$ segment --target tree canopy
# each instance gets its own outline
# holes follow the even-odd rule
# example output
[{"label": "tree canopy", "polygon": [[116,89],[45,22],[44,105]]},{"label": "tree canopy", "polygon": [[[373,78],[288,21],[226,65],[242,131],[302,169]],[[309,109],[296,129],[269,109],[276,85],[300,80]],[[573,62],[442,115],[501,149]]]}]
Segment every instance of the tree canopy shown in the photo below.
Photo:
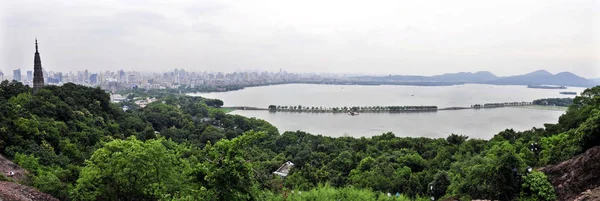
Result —
[{"label": "tree canopy", "polygon": [[[72,84],[45,87],[33,95],[30,88],[19,82],[0,82],[0,152],[31,172],[31,185],[62,200],[286,200],[310,199],[316,196],[328,196],[341,199],[351,196],[368,200],[441,198],[450,196],[462,199],[486,199],[509,200],[525,198],[552,200],[555,193],[542,172],[526,172],[527,167],[538,167],[563,161],[599,144],[600,128],[600,87],[589,88],[574,99],[573,103],[557,123],[525,131],[503,130],[489,140],[474,139],[458,134],[439,139],[399,137],[390,132],[368,138],[332,137],[311,134],[300,131],[280,133],[275,127],[263,120],[224,113],[220,108],[223,101],[157,91],[131,92],[133,100],[139,96],[153,96],[159,99],[146,106],[123,111],[120,107],[129,103],[113,104],[104,90]],[[295,164],[287,177],[283,178],[271,173],[288,160]]]}]

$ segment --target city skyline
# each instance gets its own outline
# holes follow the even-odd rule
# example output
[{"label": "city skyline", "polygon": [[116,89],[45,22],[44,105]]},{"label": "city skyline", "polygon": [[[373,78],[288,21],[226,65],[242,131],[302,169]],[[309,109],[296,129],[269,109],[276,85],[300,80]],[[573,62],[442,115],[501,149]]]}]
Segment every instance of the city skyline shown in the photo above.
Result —
[{"label": "city skyline", "polygon": [[[532,73],[536,71],[547,71],[552,74],[565,73],[563,72],[572,73],[574,72],[568,71],[552,71],[545,69],[539,69],[523,73],[519,73],[503,75],[500,75],[495,72],[483,70],[479,71],[473,71],[465,72],[467,71],[446,72],[438,74],[427,75],[423,74],[401,74],[379,73],[355,73],[333,72],[289,72],[284,70],[278,71],[260,70],[252,69],[228,71],[202,70],[195,70],[180,68],[165,69],[162,71],[145,71],[129,69],[103,70],[89,71],[89,69],[69,70],[64,71],[54,70],[48,70],[44,68],[41,69],[46,73],[50,72],[53,73],[69,73],[73,74],[82,73],[88,71],[90,75],[94,73],[113,73],[121,71],[129,73],[137,73],[146,75],[161,74],[172,72],[175,70],[183,70],[190,73],[204,74],[225,74],[252,73],[275,73],[284,72],[289,74],[308,75],[335,76],[344,76],[348,77],[357,76],[388,76],[392,75],[397,76],[438,76],[446,74],[466,73],[489,72],[499,77],[507,77],[527,74],[528,73]],[[15,75],[10,73],[16,70],[21,70],[21,77],[26,76],[29,71],[33,72],[33,68],[17,68],[12,70],[8,70],[4,73],[5,79],[9,80]],[[598,79],[599,77],[589,77],[585,75],[574,73],[575,75],[588,79]],[[2,68],[0,72],[5,72]],[[44,77],[47,77],[44,73]]]},{"label": "city skyline", "polygon": [[496,3],[459,1],[406,2],[382,1],[367,3],[329,1],[325,2],[307,1],[302,3],[261,1],[251,3],[222,0],[211,0],[199,2],[173,1],[166,5],[156,1],[116,1],[110,4],[98,2],[45,1],[27,0],[16,2],[3,2],[0,25],[6,28],[1,32],[0,69],[6,73],[18,68],[28,70],[31,66],[30,54],[32,50],[30,42],[36,36],[44,41],[44,65],[46,70],[61,71],[91,69],[99,71],[124,69],[134,71],[149,71],[156,72],[177,68],[197,71],[230,72],[248,70],[276,72],[280,69],[296,73],[316,72],[329,73],[427,75],[460,72],[489,71],[500,76],[522,74],[542,69],[555,73],[568,71],[587,78],[600,78],[600,56],[598,34],[598,4],[591,0],[569,1],[505,1]]}]

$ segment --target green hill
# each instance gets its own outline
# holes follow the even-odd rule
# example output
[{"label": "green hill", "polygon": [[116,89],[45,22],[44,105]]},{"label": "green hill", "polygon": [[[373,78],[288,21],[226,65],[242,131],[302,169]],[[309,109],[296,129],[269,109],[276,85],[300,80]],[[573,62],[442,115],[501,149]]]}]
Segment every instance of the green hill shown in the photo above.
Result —
[{"label": "green hill", "polygon": [[[473,198],[507,200],[520,199],[551,200],[556,198],[555,191],[542,172],[527,172],[528,167],[539,167],[564,161],[599,144],[600,87],[588,89],[575,99],[558,123],[521,132],[508,129],[500,132],[489,140],[475,139],[453,134],[444,139],[396,137],[392,132],[369,138],[329,137],[297,131],[281,133],[266,121],[224,113],[218,100],[145,91],[134,92],[131,96],[154,96],[160,99],[142,108],[134,108],[124,112],[120,106],[134,104],[130,102],[113,104],[104,90],[71,84],[45,87],[33,96],[30,88],[19,83],[4,81],[0,86],[0,153],[31,172],[29,185],[64,200],[308,200],[325,196],[330,200],[347,200],[351,197],[373,200],[397,200],[451,197],[465,200]],[[295,164],[287,177],[282,178],[271,173],[288,160]]]}]

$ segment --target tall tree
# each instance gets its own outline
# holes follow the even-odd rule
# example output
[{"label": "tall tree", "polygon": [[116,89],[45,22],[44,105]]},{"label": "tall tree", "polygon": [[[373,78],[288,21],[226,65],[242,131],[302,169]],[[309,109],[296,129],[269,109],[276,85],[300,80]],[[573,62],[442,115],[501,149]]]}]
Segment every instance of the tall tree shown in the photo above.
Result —
[{"label": "tall tree", "polygon": [[170,150],[165,147],[162,139],[143,142],[131,137],[126,140],[115,140],[105,144],[103,147],[95,151],[91,158],[87,161],[85,166],[81,171],[75,190],[75,200],[158,200],[163,195],[169,194],[174,195],[180,190],[181,184],[184,180],[181,173],[186,171],[181,163],[177,158],[173,150]]}]

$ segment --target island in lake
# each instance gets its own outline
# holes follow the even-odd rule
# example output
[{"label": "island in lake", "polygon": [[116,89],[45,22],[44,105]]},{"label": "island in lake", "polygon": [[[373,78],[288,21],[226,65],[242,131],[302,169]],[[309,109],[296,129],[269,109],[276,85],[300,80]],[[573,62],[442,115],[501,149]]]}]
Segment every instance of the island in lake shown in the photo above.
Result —
[{"label": "island in lake", "polygon": [[530,88],[547,89],[568,89],[564,86],[560,86],[548,85],[529,85],[526,87]]}]

